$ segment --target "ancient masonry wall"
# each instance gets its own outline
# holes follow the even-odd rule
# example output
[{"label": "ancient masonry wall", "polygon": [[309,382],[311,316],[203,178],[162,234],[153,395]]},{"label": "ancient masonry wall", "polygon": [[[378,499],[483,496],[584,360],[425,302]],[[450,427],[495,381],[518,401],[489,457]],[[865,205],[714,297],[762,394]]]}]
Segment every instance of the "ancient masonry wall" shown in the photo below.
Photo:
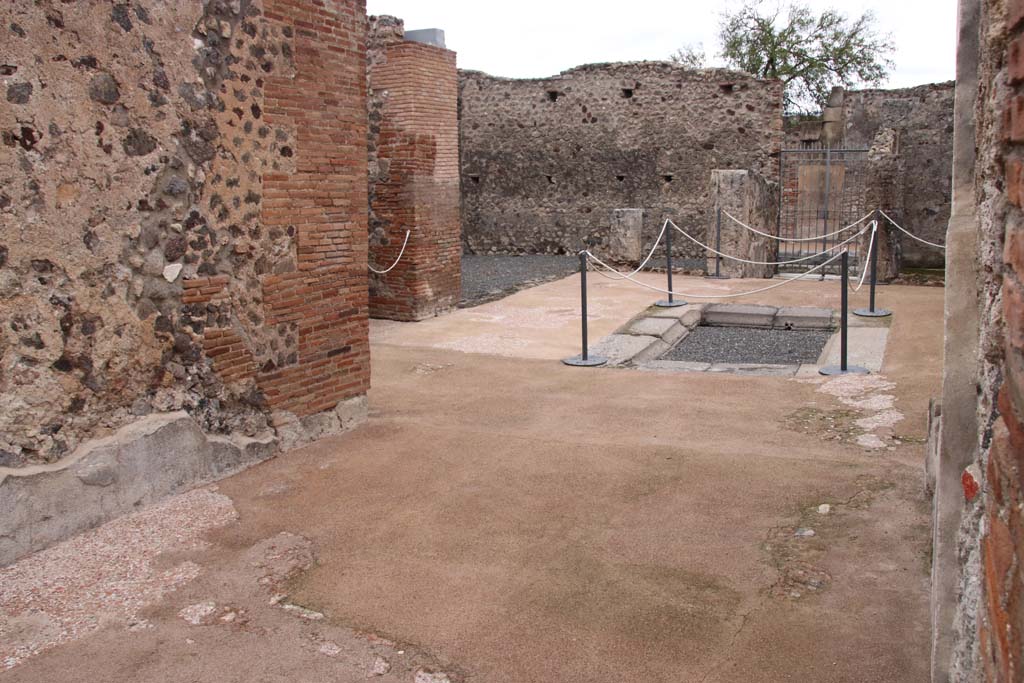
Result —
[{"label": "ancient masonry wall", "polygon": [[977,249],[981,319],[977,379],[978,393],[979,461],[963,472],[964,503],[960,539],[961,576],[952,680],[1018,681],[1024,676],[1024,519],[1024,276],[1024,0],[983,0],[981,4],[979,94],[974,116],[977,127],[977,152],[976,181],[979,222]]},{"label": "ancient masonry wall", "polygon": [[0,58],[0,317],[0,467],[59,461],[87,438],[104,435],[149,412],[187,411],[206,432],[256,435],[274,426],[280,436],[335,425],[332,409],[364,395],[369,383],[366,262],[366,195],[365,12],[362,0],[212,0],[184,3],[41,3],[19,0],[0,5],[3,54]]},{"label": "ancient masonry wall", "polygon": [[370,316],[401,320],[421,320],[450,310],[459,302],[461,279],[461,229],[458,154],[458,78],[455,53],[435,46],[404,40],[404,25],[398,18],[371,17],[368,44],[369,170],[370,230],[370,263],[381,272],[397,263],[388,274],[370,274]]},{"label": "ancient masonry wall", "polygon": [[[669,63],[586,65],[547,79],[508,80],[476,72],[460,72],[460,137],[463,190],[463,242],[468,253],[574,253],[585,244],[605,248],[615,209],[643,209],[644,251],[650,248],[667,217],[694,235],[704,236],[710,223],[709,181],[712,169],[752,170],[777,181],[778,153],[782,144],[782,83],[760,81],[744,74],[721,70],[688,70]],[[704,251],[683,240],[675,240],[680,253],[703,262]]]},{"label": "ancient masonry wall", "polygon": [[[897,209],[901,215],[892,217],[915,234],[931,242],[944,243],[952,202],[953,126],[955,83],[950,82],[903,89],[847,91],[838,112],[841,119],[841,137],[832,146],[854,149],[868,149],[875,146],[878,134],[894,130],[901,167],[899,207],[879,207]],[[915,267],[942,267],[944,259],[943,253],[902,235],[899,240],[904,265]],[[786,149],[798,149],[808,142],[818,143],[826,134],[824,123],[793,120],[787,120]]]},{"label": "ancient masonry wall", "polygon": [[[770,234],[777,234],[779,191],[777,184],[769,182],[755,172],[738,170],[714,170],[710,178],[710,192],[714,225],[709,228],[709,244],[719,252],[752,261],[767,263],[778,261],[778,242],[750,231],[733,220],[729,216]],[[776,270],[775,266],[746,263],[718,256],[710,251],[707,255],[707,270],[724,276],[746,278],[772,278]],[[717,226],[721,210],[721,225]]]}]

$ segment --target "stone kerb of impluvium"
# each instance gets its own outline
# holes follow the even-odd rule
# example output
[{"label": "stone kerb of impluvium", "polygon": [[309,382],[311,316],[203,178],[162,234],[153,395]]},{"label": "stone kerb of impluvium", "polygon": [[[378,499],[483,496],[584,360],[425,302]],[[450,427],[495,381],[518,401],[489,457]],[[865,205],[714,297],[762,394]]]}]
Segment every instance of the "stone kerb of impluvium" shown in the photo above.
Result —
[{"label": "stone kerb of impluvium", "polygon": [[797,365],[780,366],[764,364],[739,366],[734,364],[701,364],[659,360],[664,354],[684,340],[697,326],[736,327],[783,330],[834,330],[836,323],[836,314],[830,309],[811,307],[779,307],[755,304],[694,304],[681,308],[670,309],[651,307],[590,348],[591,355],[607,358],[610,367],[635,367],[643,369],[686,371],[714,371],[793,375],[800,369]]},{"label": "stone kerb of impluvium", "polygon": [[[761,228],[764,233],[776,234],[778,195],[778,185],[749,170],[720,170],[712,170],[710,184],[711,210],[706,242],[720,252],[751,261],[771,263],[778,260],[778,243],[774,240],[746,229],[736,221]],[[772,278],[777,266],[758,263],[745,263],[734,259],[722,258],[708,250],[707,255],[707,269],[709,273],[719,272],[724,276],[740,278]],[[736,219],[727,218],[726,212]]]}]

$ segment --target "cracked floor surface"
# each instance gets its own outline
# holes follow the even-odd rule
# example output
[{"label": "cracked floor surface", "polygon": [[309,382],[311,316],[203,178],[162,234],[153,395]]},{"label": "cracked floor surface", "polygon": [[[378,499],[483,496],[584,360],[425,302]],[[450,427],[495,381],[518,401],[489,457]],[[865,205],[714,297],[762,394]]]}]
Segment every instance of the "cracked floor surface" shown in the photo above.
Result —
[{"label": "cracked floor surface", "polygon": [[[377,653],[395,665],[386,680],[424,681],[442,671],[454,681],[576,682],[615,681],[924,681],[928,674],[927,552],[929,523],[922,465],[927,399],[938,390],[943,290],[888,287],[886,305],[896,311],[882,383],[855,394],[821,391],[822,384],[783,378],[572,369],[546,359],[484,355],[416,345],[422,327],[390,328],[387,341],[375,344],[371,419],[359,429],[291,453],[220,483],[218,492],[231,498],[239,519],[210,533],[206,550],[183,551],[165,559],[166,568],[188,561],[201,568],[200,576],[143,611],[150,629],[111,622],[90,635],[33,657],[0,678],[21,681],[58,681],[72,666],[82,681],[222,680],[226,681],[363,680],[371,677]],[[251,552],[282,533],[308,539],[316,560],[283,583],[287,602],[322,618],[287,612],[253,576]],[[792,415],[806,408],[849,413],[850,424],[892,408],[906,417],[872,431],[884,447],[834,437],[822,423],[794,427]],[[497,318],[511,308],[550,310],[559,321],[571,277],[473,310]],[[831,283],[798,283],[763,303],[830,304],[839,291]],[[636,311],[632,293],[625,302],[606,297],[598,325],[620,324]],[[536,326],[516,329],[518,335],[546,334],[546,353],[557,354],[573,340],[559,328]],[[462,317],[432,324],[433,343],[476,332]]]}]

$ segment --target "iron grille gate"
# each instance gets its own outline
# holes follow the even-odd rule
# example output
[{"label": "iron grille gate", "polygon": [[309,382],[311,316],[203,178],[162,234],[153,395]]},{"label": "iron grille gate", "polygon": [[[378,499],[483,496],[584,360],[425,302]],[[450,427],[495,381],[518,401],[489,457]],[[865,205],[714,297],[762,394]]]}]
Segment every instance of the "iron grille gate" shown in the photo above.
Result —
[{"label": "iron grille gate", "polygon": [[[792,239],[806,239],[835,232],[863,217],[869,211],[865,204],[865,185],[868,157],[868,149],[832,149],[825,147],[810,147],[796,150],[783,150],[780,156],[781,193],[779,215],[779,236]],[[803,242],[779,242],[779,261],[791,260],[823,252],[850,238],[855,231],[849,231],[841,234]],[[820,258],[780,267],[780,270],[801,272],[831,257],[826,255]],[[858,263],[861,249],[860,241],[856,240],[848,245],[853,262]],[[828,267],[829,271],[838,272],[838,265]]]}]

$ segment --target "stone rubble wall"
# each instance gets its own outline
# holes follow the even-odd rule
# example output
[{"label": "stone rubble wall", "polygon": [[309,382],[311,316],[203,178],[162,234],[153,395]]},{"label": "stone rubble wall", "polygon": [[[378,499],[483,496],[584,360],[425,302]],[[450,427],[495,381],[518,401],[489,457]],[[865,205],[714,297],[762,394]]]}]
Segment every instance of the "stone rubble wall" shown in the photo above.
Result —
[{"label": "stone rubble wall", "polygon": [[[745,224],[765,233],[777,235],[779,190],[777,184],[754,172],[743,170],[715,170],[711,172],[710,190],[712,209],[706,243],[720,252],[748,260],[769,263],[778,261],[778,242],[748,230],[727,216],[726,212]],[[745,263],[722,257],[719,269],[721,275],[740,278],[772,278],[777,270],[776,266]],[[717,255],[707,251],[707,269],[709,273],[715,273]],[[722,210],[720,247],[717,246],[718,210]]]},{"label": "stone rubble wall", "polygon": [[62,3],[18,0],[0,5],[3,54],[0,58],[0,271],[0,468],[59,462],[87,439],[103,436],[146,414],[184,410],[207,432],[255,436],[272,429],[293,435],[324,412],[366,392],[369,382],[366,258],[366,191],[365,14],[362,0],[207,0],[203,2]]},{"label": "stone rubble wall", "polygon": [[[368,46],[369,168],[369,201],[370,261],[377,270],[388,269],[402,255],[394,269],[386,274],[370,274],[370,316],[409,321],[420,320],[447,312],[457,305],[461,294],[461,229],[458,154],[458,77],[455,52],[405,39],[402,20],[384,16],[371,18]],[[407,229],[411,231],[404,255],[402,251]]]},{"label": "stone rubble wall", "polygon": [[[952,190],[954,82],[889,90],[871,89],[841,92],[835,100],[838,106],[829,107],[821,120],[808,120],[804,117],[789,117],[786,122],[786,149],[800,149],[809,144],[819,145],[830,139],[833,148],[868,149],[872,147],[878,134],[887,129],[896,131],[899,138],[902,173],[900,177],[899,215],[893,215],[894,206],[867,207],[884,209],[912,233],[931,242],[943,244],[951,210]],[[913,267],[941,267],[945,261],[942,253],[901,234],[899,241],[904,264]]]},{"label": "stone rubble wall", "polygon": [[[616,209],[643,209],[643,254],[651,248],[666,218],[703,239],[712,213],[707,181],[713,168],[748,168],[774,180],[778,175],[778,154],[782,144],[782,83],[761,81],[741,73],[722,70],[689,70],[667,62],[584,65],[548,79],[515,80],[499,78],[476,72],[460,72],[460,133],[465,251],[476,254],[574,253],[584,246],[606,248]],[[677,240],[679,255],[702,260],[703,250]]]}]

